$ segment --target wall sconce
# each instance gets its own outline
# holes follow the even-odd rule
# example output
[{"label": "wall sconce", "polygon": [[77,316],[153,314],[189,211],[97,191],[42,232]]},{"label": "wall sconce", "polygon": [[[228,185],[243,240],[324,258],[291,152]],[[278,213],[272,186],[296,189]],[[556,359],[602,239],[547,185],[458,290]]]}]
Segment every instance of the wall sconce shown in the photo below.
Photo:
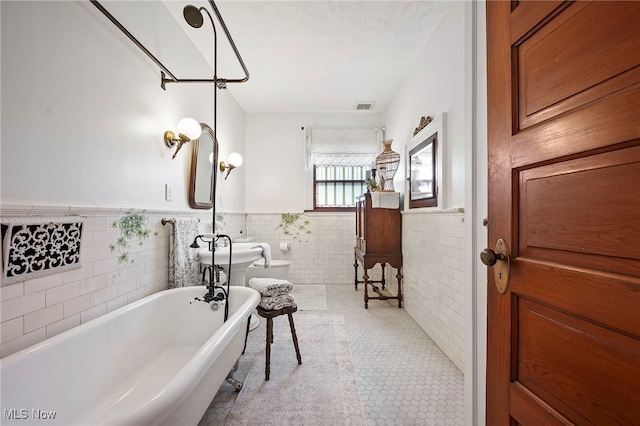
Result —
[{"label": "wall sconce", "polygon": [[173,131],[169,130],[164,132],[164,141],[166,146],[172,148],[177,145],[176,150],[172,157],[173,160],[184,144],[192,140],[199,138],[202,131],[200,124],[195,119],[189,118],[183,118],[178,124],[178,134],[177,138]]},{"label": "wall sconce", "polygon": [[238,153],[229,153],[227,164],[223,161],[220,162],[219,167],[221,172],[227,171],[224,179],[226,180],[230,173],[233,169],[240,166],[243,162],[242,156]]}]

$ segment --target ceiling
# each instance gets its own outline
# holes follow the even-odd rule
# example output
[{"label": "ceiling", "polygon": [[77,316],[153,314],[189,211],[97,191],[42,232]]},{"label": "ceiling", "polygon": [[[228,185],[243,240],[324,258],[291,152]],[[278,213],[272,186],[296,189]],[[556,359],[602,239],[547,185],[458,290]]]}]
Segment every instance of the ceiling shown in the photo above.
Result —
[{"label": "ceiling", "polygon": [[[411,68],[445,10],[446,1],[346,1],[340,0],[308,1],[304,0],[272,1],[218,0],[216,4],[245,63],[250,75],[249,82],[229,85],[228,89],[246,113],[321,112],[337,112],[354,111],[359,102],[375,102],[370,111],[382,112]],[[186,1],[166,0],[165,4],[208,62],[213,63],[213,35],[208,17],[200,30],[187,25],[181,13]],[[218,42],[218,74],[220,78],[242,78],[244,75],[228,44],[221,28],[217,26]],[[196,7],[205,6],[216,19],[207,1],[191,1]]]}]

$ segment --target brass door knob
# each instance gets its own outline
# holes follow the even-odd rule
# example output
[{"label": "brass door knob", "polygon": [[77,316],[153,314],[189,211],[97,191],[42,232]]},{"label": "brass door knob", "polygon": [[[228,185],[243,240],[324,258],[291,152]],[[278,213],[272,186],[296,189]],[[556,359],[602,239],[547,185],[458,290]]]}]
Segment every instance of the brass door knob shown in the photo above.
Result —
[{"label": "brass door knob", "polygon": [[481,262],[487,266],[494,266],[498,260],[505,260],[505,255],[502,253],[496,253],[492,250],[486,247],[480,254]]},{"label": "brass door knob", "polygon": [[486,248],[480,253],[480,257],[483,264],[493,267],[495,264],[494,271],[494,280],[499,293],[503,295],[506,291],[509,283],[510,269],[511,264],[510,260],[508,247],[505,240],[501,239],[498,239],[496,245],[495,251],[488,248]]}]

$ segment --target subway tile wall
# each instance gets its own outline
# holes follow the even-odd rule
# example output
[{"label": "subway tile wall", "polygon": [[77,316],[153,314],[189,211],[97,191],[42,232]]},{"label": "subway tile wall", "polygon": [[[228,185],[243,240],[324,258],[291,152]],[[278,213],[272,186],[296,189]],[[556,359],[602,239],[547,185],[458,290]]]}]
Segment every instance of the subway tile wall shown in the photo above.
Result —
[{"label": "subway tile wall", "polygon": [[[464,239],[464,214],[456,210],[403,214],[403,280],[404,308],[447,355],[462,372],[464,368]],[[355,233],[355,218],[353,214],[302,214],[300,221],[309,221],[309,234],[302,234],[297,238],[284,235],[278,227],[281,220],[281,214],[248,214],[246,220],[247,234],[256,241],[267,242],[271,245],[273,259],[290,260],[289,280],[295,284],[333,284],[354,285],[353,252]],[[397,271],[393,268],[387,268],[386,282],[392,292],[397,292],[396,277]],[[279,242],[290,242],[291,248],[287,253],[279,249]],[[379,279],[380,267],[368,272],[372,279]],[[363,271],[359,268],[360,278]]]},{"label": "subway tile wall", "polygon": [[[118,264],[117,254],[108,250],[119,232],[110,225],[124,213],[82,209],[84,220],[81,253],[82,268],[6,286],[0,288],[0,358],[39,342],[141,298],[167,288],[169,236],[172,226],[160,224],[163,217],[200,217],[202,232],[211,232],[211,212],[144,212],[152,228],[152,235],[140,245],[133,244],[131,250],[136,262],[125,267]],[[457,212],[433,213],[417,213],[403,214],[404,307],[462,371],[463,367],[463,301],[464,297],[463,214]],[[355,235],[355,219],[353,214],[302,214],[299,224],[307,220],[309,233],[302,231],[297,235],[286,235],[277,227],[281,222],[281,214],[248,214],[222,213],[217,217],[223,224],[222,232],[233,238],[246,236],[271,245],[273,259],[290,260],[289,280],[298,284],[339,284],[352,286],[354,281],[353,250]],[[389,267],[387,282],[393,292],[396,271]],[[60,216],[60,211],[44,207],[32,210]],[[279,250],[280,242],[288,242],[291,247],[288,251]],[[369,273],[373,279],[379,278],[379,268]]]},{"label": "subway tile wall", "polygon": [[407,311],[462,372],[464,370],[464,284],[465,280],[464,261],[464,214],[457,211],[443,211],[445,212],[403,213],[403,276],[404,306]]},{"label": "subway tile wall", "polygon": [[[27,212],[42,211],[60,216],[74,210],[82,210],[79,214],[83,219],[83,232],[81,244],[81,268],[0,287],[0,358],[42,341],[153,293],[166,289],[168,285],[168,256],[171,225],[161,225],[161,219],[175,217],[199,217],[201,232],[211,232],[211,212],[152,212],[138,211],[147,217],[151,232],[150,237],[142,241],[132,241],[129,252],[134,262],[126,265],[118,262],[118,252],[112,252],[108,247],[115,242],[120,232],[111,225],[129,210],[109,209],[107,214],[102,209],[46,207],[36,208],[28,207]],[[226,232],[237,234],[244,229],[244,214],[223,214],[221,218]],[[13,208],[19,213],[23,208]]]},{"label": "subway tile wall", "polygon": [[[351,213],[325,213],[321,214],[302,214],[296,224],[301,225],[308,220],[306,230],[295,231],[295,225],[290,228],[291,235],[285,235],[282,229],[278,228],[281,222],[281,214],[247,214],[246,223],[248,237],[253,237],[255,242],[267,242],[272,247],[272,259],[286,260],[290,262],[289,279],[293,284],[353,284],[354,278],[354,255],[353,250],[355,239],[355,215]],[[280,246],[281,242],[290,243],[291,248],[287,251],[281,251]]]}]

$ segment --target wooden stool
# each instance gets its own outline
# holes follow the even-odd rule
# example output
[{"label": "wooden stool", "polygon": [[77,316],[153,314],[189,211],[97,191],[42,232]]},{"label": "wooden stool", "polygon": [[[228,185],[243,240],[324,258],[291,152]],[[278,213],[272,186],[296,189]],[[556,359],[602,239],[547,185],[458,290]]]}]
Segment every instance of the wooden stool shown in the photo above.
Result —
[{"label": "wooden stool", "polygon": [[257,308],[257,313],[267,320],[266,329],[266,355],[265,378],[268,382],[270,373],[270,347],[273,340],[273,318],[284,314],[288,315],[288,318],[296,353],[298,364],[302,364],[295,328],[293,320],[292,314],[297,311],[297,305],[290,306],[277,310],[266,310],[259,306]]}]

